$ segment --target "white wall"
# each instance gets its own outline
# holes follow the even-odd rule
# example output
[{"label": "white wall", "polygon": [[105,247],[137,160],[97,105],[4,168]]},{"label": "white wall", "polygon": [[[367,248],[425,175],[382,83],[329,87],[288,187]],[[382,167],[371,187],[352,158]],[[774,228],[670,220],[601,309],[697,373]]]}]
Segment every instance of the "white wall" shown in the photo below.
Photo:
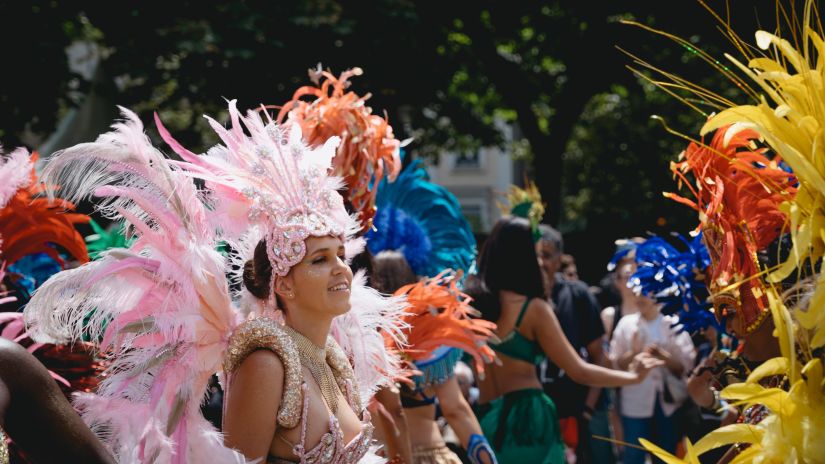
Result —
[{"label": "white wall", "polygon": [[[519,170],[509,153],[496,147],[481,148],[476,154],[461,156],[456,153],[444,153],[439,156],[438,164],[430,163],[427,169],[433,182],[442,185],[454,194],[458,199],[466,216],[476,232],[488,233],[495,221],[502,216],[496,203],[503,201],[503,197],[512,183],[522,183],[515,178]],[[505,132],[507,138],[512,137],[512,131],[508,128]]]}]

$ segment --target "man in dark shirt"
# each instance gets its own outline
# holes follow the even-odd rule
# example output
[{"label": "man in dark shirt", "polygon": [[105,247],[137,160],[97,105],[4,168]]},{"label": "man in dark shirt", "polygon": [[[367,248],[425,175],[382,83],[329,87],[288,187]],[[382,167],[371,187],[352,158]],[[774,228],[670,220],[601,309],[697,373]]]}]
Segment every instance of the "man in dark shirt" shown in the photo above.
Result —
[{"label": "man in dark shirt", "polygon": [[[561,234],[550,226],[540,225],[541,238],[536,245],[540,264],[545,281],[545,288],[561,327],[573,348],[587,361],[594,364],[603,364],[603,341],[604,329],[600,316],[599,306],[586,285],[580,281],[568,281],[558,272],[563,251],[563,242]],[[576,449],[577,463],[591,463],[589,420],[599,398],[600,388],[591,388],[574,382],[561,370],[547,359],[539,367],[539,376],[543,384],[544,390],[555,402],[563,433],[566,427],[574,428],[578,433]],[[569,433],[565,434],[566,442],[576,441],[574,432],[572,441]]]}]

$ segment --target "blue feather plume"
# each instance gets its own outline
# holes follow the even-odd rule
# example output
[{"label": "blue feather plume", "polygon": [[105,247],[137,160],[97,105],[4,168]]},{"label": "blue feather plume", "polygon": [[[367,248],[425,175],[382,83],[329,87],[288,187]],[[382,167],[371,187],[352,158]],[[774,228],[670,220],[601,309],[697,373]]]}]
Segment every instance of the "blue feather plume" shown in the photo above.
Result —
[{"label": "blue feather plume", "polygon": [[387,250],[400,251],[405,257],[416,275],[433,276],[448,268],[469,272],[475,260],[476,243],[469,224],[463,216],[459,203],[453,194],[443,187],[429,181],[429,177],[419,160],[415,160],[401,172],[395,182],[390,183],[384,180],[379,184],[376,202],[377,212],[374,219],[374,228],[366,234],[368,249],[374,254]]},{"label": "blue feather plume", "polygon": [[708,292],[704,280],[704,276],[710,264],[710,257],[699,233],[693,240],[688,240],[680,235],[676,235],[687,249],[681,251],[662,238],[654,235],[638,245],[635,250],[637,269],[628,282],[628,286],[654,299],[663,306],[661,311],[666,314],[676,314],[683,329],[692,333],[711,326],[718,326],[707,301]]}]

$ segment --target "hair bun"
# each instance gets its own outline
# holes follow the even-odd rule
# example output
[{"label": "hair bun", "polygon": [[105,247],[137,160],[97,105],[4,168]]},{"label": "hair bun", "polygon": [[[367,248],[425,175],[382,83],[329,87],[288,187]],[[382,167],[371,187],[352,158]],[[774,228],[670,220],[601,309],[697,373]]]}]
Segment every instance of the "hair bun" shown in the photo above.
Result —
[{"label": "hair bun", "polygon": [[254,296],[260,299],[268,299],[269,285],[268,279],[256,272],[256,261],[254,258],[249,260],[244,264],[243,273],[243,283],[247,290]]}]

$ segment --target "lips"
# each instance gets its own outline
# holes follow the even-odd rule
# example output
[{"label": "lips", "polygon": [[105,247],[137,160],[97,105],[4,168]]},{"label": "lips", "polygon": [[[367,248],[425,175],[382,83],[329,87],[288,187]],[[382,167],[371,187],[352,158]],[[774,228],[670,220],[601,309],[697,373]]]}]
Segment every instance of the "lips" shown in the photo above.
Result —
[{"label": "lips", "polygon": [[336,292],[349,291],[350,287],[348,283],[344,282],[340,283],[328,288],[328,291],[332,292]]}]

